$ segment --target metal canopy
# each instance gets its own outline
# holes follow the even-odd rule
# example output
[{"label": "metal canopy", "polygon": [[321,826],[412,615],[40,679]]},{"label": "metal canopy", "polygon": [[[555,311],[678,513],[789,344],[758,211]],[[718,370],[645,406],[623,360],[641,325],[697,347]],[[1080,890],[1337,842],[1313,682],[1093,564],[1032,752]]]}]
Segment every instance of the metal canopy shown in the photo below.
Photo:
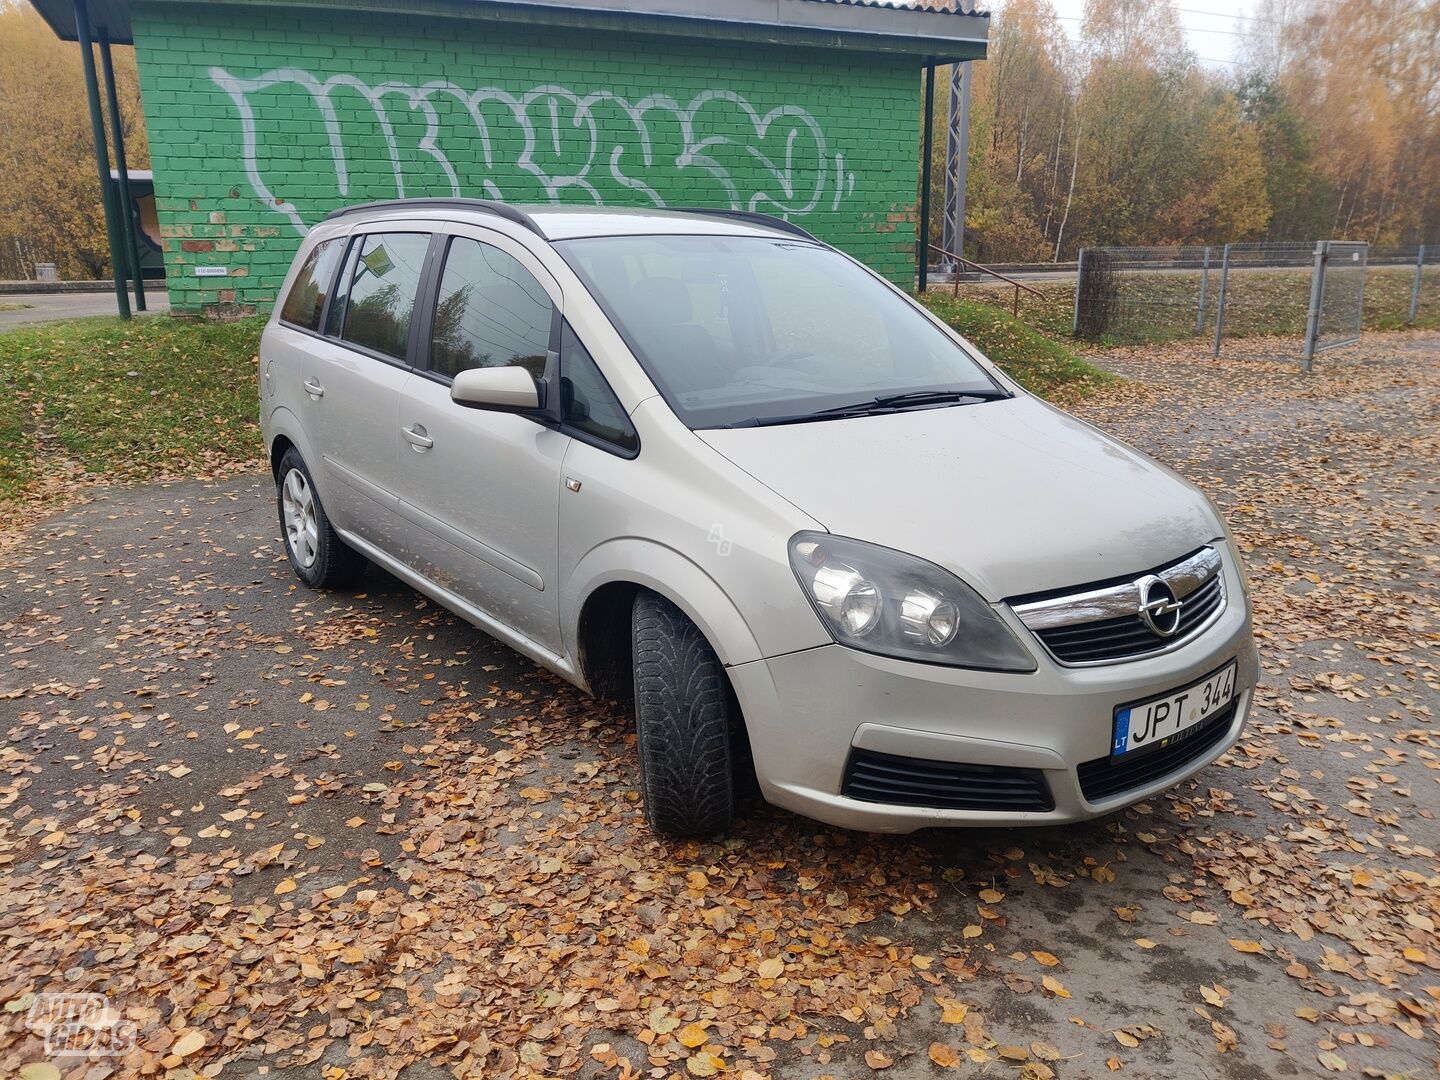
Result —
[{"label": "metal canopy", "polygon": [[[920,57],[935,62],[984,58],[990,17],[971,8],[967,0],[948,9],[837,0],[657,0],[351,0],[238,0],[229,6],[252,9],[256,18],[262,18],[264,9],[328,8],[419,16],[452,17],[624,31],[835,48],[855,48]],[[132,0],[89,0],[91,32],[116,44],[134,44],[131,20]],[[61,40],[77,40],[73,0],[30,0]],[[151,0],[155,10],[181,6],[174,0]]]}]

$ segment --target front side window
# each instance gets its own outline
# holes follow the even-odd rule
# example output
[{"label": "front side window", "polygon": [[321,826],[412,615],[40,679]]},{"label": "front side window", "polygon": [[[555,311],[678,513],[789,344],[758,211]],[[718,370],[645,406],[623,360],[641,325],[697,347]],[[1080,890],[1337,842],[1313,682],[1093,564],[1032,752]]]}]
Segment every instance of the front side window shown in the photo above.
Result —
[{"label": "front side window", "polygon": [[327,330],[348,342],[399,360],[406,359],[413,310],[430,242],[428,234],[406,233],[378,233],[359,237],[352,245],[345,272],[328,320]]},{"label": "front side window", "polygon": [[343,237],[318,243],[307,256],[282,306],[280,318],[287,323],[313,331],[318,331],[328,293],[334,281],[338,262],[344,250]]},{"label": "front side window", "polygon": [[432,334],[430,368],[434,373],[451,378],[464,370],[480,367],[522,366],[538,379],[545,375],[555,305],[537,279],[512,256],[491,245],[458,236],[451,241],[439,289]]},{"label": "front side window", "polygon": [[562,423],[567,427],[584,433],[594,439],[612,445],[624,453],[633,454],[639,449],[638,435],[627,414],[591,355],[566,321],[562,326],[560,375]]},{"label": "front side window", "polygon": [[653,235],[583,238],[555,244],[624,337],[677,416],[694,429],[782,421],[873,403],[877,398],[915,394],[974,394],[981,399],[1005,395],[981,366],[947,334],[866,271],[837,252],[801,239],[735,236]]}]

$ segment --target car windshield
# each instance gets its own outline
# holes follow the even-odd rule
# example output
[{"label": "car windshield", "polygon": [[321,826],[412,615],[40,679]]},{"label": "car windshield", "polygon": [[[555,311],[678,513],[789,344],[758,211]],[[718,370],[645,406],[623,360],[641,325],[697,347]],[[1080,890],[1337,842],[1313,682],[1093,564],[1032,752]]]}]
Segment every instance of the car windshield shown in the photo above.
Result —
[{"label": "car windshield", "polygon": [[[858,411],[952,404],[1004,395],[980,365],[946,334],[861,267],[834,251],[804,240],[736,236],[648,235],[576,239],[556,245],[591,291],[677,415],[692,428],[795,421]],[[899,395],[922,395],[905,402],[890,400]]]}]

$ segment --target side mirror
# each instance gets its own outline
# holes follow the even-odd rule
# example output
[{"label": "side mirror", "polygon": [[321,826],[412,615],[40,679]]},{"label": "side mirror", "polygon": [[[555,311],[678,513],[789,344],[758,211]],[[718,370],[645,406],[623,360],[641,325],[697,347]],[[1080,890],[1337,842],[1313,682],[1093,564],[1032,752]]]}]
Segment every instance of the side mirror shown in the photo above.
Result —
[{"label": "side mirror", "polygon": [[456,404],[471,408],[507,412],[527,412],[539,409],[543,406],[541,388],[525,368],[516,366],[466,369],[453,379],[451,397]]}]

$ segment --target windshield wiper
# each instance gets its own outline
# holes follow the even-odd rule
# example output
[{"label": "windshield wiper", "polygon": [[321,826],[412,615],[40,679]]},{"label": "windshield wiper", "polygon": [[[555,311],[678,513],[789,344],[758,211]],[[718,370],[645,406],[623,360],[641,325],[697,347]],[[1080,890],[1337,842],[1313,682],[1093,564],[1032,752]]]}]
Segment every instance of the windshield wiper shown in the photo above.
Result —
[{"label": "windshield wiper", "polygon": [[867,403],[867,407],[876,406],[884,408],[900,408],[957,403],[964,401],[990,401],[1007,399],[1013,396],[1005,391],[997,389],[983,389],[970,391],[918,391],[880,396]]},{"label": "windshield wiper", "polygon": [[1000,389],[983,389],[971,391],[920,391],[878,396],[867,401],[836,406],[807,413],[748,418],[718,426],[725,429],[766,426],[774,426],[898,412],[908,408],[1001,400],[1014,396]]}]

